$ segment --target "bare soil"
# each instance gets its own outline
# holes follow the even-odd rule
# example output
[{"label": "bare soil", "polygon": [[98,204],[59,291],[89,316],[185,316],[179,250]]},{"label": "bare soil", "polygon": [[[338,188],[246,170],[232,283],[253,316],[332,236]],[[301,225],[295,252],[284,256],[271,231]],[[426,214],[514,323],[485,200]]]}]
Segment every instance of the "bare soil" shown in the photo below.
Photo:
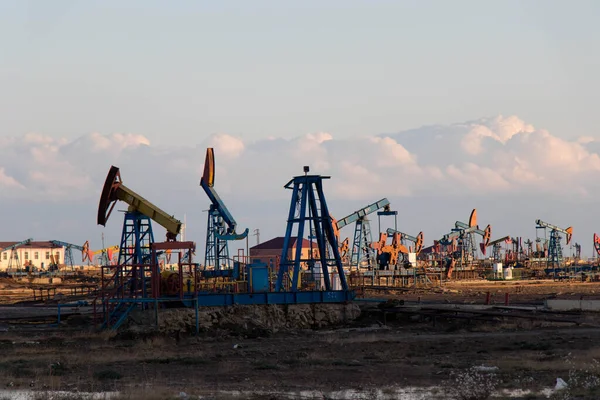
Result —
[{"label": "bare soil", "polygon": [[[334,329],[288,331],[251,338],[225,331],[204,332],[200,337],[178,335],[93,333],[70,327],[56,329],[12,326],[5,332],[0,332],[0,387],[88,391],[109,390],[142,391],[147,390],[181,392],[189,394],[213,394],[217,399],[219,392],[232,390],[285,392],[299,390],[330,391],[344,389],[390,388],[396,386],[450,386],[451,374],[473,366],[496,367],[502,388],[537,389],[554,386],[558,376],[565,380],[575,371],[585,371],[600,376],[595,360],[600,360],[600,329],[530,320],[514,320],[499,319],[487,322],[439,319],[434,326],[430,319],[402,314],[383,322],[379,314],[365,312],[357,321]],[[504,293],[509,291],[512,304],[537,304],[550,297],[600,298],[600,283],[516,282],[451,282],[442,289],[418,290],[377,293],[377,297],[421,301],[483,304],[488,290],[498,302],[504,303]],[[586,318],[600,323],[600,315],[588,314]],[[531,394],[528,399],[538,398]]]},{"label": "bare soil", "polygon": [[544,300],[549,298],[572,299],[600,299],[600,282],[586,282],[542,280],[502,281],[492,281],[474,280],[472,281],[452,281],[444,283],[443,287],[436,287],[421,289],[402,288],[398,289],[369,290],[368,285],[365,289],[365,297],[390,298],[400,298],[406,301],[439,302],[446,302],[472,304],[484,304],[489,291],[491,298],[491,304],[504,304],[506,293],[509,293],[509,304],[543,304]]}]

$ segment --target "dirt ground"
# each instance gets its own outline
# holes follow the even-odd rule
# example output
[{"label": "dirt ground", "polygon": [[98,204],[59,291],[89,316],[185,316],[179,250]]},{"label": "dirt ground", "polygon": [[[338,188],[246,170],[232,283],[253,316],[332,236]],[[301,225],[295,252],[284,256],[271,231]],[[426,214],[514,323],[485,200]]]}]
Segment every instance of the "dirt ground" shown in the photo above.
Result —
[{"label": "dirt ground", "polygon": [[370,290],[366,287],[365,297],[386,298],[400,298],[406,301],[443,302],[449,301],[453,303],[484,304],[489,291],[491,298],[491,304],[505,304],[505,294],[509,293],[509,304],[543,304],[544,299],[550,298],[571,299],[600,299],[600,282],[585,282],[542,280],[505,281],[492,281],[474,280],[472,281],[451,281],[444,283],[442,288],[436,287],[421,289],[402,288],[397,290]]},{"label": "dirt ground", "polygon": [[[440,319],[434,325],[430,319],[404,315],[386,319],[385,325],[379,314],[365,311],[358,320],[335,329],[286,331],[251,338],[225,331],[207,332],[198,337],[191,336],[137,335],[86,332],[72,327],[45,329],[24,326],[14,327],[0,333],[0,387],[83,391],[116,390],[142,394],[140,398],[165,398],[178,393],[211,395],[215,398],[224,398],[226,391],[262,392],[267,391],[281,394],[238,398],[287,398],[283,393],[302,390],[327,392],[344,389],[386,389],[401,386],[457,386],[456,376],[470,367],[478,366],[495,371],[498,388],[539,390],[554,386],[558,377],[574,383],[578,378],[581,397],[567,398],[599,398],[600,374],[600,329],[536,321],[499,319],[488,322]],[[494,294],[493,299],[504,303],[504,292],[510,292],[512,304],[535,304],[548,297],[571,298],[600,296],[600,284],[588,283],[571,284],[550,282],[492,283],[478,281],[447,284],[444,289],[377,293],[377,297],[434,302],[470,303],[483,304],[488,290]],[[518,398],[547,398],[541,395],[528,394]],[[600,317],[592,314],[587,317],[600,323]],[[597,382],[597,384],[585,386],[582,382]]]}]

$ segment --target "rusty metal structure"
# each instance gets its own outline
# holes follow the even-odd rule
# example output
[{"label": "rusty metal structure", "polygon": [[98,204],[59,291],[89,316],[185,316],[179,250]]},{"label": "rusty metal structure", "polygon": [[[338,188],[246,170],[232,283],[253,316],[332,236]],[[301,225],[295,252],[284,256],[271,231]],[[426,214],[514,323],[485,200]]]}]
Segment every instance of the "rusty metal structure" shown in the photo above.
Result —
[{"label": "rusty metal structure", "polygon": [[[160,292],[160,275],[156,250],[177,249],[185,250],[188,254],[195,250],[194,242],[179,243],[175,241],[181,229],[181,222],[124,185],[119,168],[111,165],[105,181],[99,202],[97,221],[99,225],[105,226],[117,202],[121,201],[129,205],[124,215],[117,265],[103,265],[100,293],[94,302],[94,310],[101,313],[103,326],[117,328],[125,319],[131,310],[137,307],[145,308],[148,304],[144,299],[158,296]],[[155,243],[151,220],[166,228],[166,244]],[[189,257],[188,266],[192,264]]]}]

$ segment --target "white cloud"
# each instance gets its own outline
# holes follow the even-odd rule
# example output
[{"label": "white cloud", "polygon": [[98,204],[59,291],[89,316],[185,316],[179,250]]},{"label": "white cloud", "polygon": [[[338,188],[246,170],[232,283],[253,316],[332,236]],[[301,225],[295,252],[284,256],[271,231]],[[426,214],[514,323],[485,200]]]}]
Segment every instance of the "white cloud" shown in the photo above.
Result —
[{"label": "white cloud", "polygon": [[[44,203],[44,210],[58,210],[43,213],[50,223],[38,218],[22,229],[55,229],[67,220],[86,221],[81,224],[82,236],[95,226],[94,219],[99,193],[110,165],[120,166],[124,181],[128,186],[166,211],[181,219],[186,212],[190,229],[200,243],[204,234],[207,199],[199,186],[206,146],[214,146],[216,155],[216,188],[243,228],[253,226],[268,230],[267,224],[273,224],[272,232],[279,235],[283,233],[290,192],[282,188],[293,176],[303,174],[302,166],[309,165],[312,173],[332,176],[324,185],[327,200],[335,204],[353,202],[347,211],[333,206],[330,210],[335,216],[342,216],[360,206],[387,196],[394,209],[406,208],[399,216],[404,227],[413,218],[416,224],[428,223],[423,216],[446,215],[451,225],[457,217],[450,215],[457,211],[467,213],[480,202],[488,200],[491,208],[498,207],[494,200],[501,197],[516,201],[528,197],[547,205],[558,199],[568,205],[574,200],[592,202],[600,193],[600,184],[595,184],[600,168],[600,138],[565,139],[549,131],[536,129],[518,118],[513,116],[488,118],[445,126],[429,126],[395,134],[345,139],[342,133],[313,132],[290,139],[272,137],[256,140],[249,140],[227,134],[207,135],[189,143],[167,147],[154,146],[143,135],[91,133],[70,141],[37,133],[2,139],[4,154],[0,161],[0,197],[23,207],[23,218],[28,217],[27,210],[36,209],[31,203]],[[481,211],[481,222],[533,224],[494,214]],[[557,212],[530,216],[554,223]],[[119,229],[112,225],[107,230],[118,236]],[[426,229],[416,225],[409,232]],[[564,224],[575,224],[569,218]],[[515,208],[529,207],[521,203]],[[33,233],[22,231],[29,238]],[[273,207],[281,207],[274,214]]]},{"label": "white cloud", "polygon": [[559,186],[589,196],[596,194],[587,187],[590,176],[600,171],[600,156],[589,147],[598,141],[594,138],[581,138],[570,142],[544,130],[538,130],[515,116],[499,116],[446,126],[426,127],[396,134],[343,140],[336,134],[325,132],[308,133],[292,139],[270,138],[250,141],[224,133],[213,135],[181,147],[160,148],[153,146],[146,137],[136,134],[108,134],[92,133],[71,141],[38,134],[31,134],[5,141],[7,156],[0,161],[0,182],[3,186],[24,189],[22,195],[54,200],[67,199],[89,199],[97,196],[110,164],[119,166],[128,180],[143,180],[135,185],[160,194],[159,185],[167,182],[170,189],[197,190],[207,144],[215,148],[217,167],[216,187],[226,193],[244,193],[255,197],[276,198],[288,196],[280,187],[294,175],[301,174],[303,165],[309,165],[312,173],[332,176],[328,198],[349,198],[369,200],[383,196],[403,196],[437,194],[449,195],[507,193],[554,193]]},{"label": "white cloud", "polygon": [[25,187],[14,178],[6,174],[5,168],[1,166],[0,171],[0,186],[4,188],[9,190],[12,189],[25,189]]},{"label": "white cloud", "polygon": [[377,158],[377,164],[382,167],[389,167],[397,165],[407,165],[416,163],[415,157],[400,144],[390,137],[373,137],[369,140],[376,145],[380,153],[380,157]]},{"label": "white cloud", "polygon": [[226,134],[217,134],[212,137],[209,141],[209,147],[213,147],[216,153],[227,158],[235,158],[240,156],[244,150],[245,147],[243,141],[239,138]]}]

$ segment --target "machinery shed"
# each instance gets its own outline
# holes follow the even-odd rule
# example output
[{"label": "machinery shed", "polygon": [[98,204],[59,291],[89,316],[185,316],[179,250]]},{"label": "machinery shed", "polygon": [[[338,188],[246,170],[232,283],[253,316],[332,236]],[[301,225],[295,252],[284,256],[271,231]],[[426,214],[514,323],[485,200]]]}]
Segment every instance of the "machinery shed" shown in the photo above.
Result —
[{"label": "machinery shed", "polygon": [[[269,263],[271,259],[275,264],[279,258],[281,258],[285,237],[277,237],[249,248],[249,253],[251,262],[258,262],[259,259],[262,262]],[[309,258],[312,244],[313,257],[318,259],[318,251],[317,244],[306,239],[303,239],[302,248],[302,254],[301,258],[305,259]],[[294,260],[295,250],[298,244],[298,237],[291,237],[291,244],[290,249],[288,252],[288,259]]]},{"label": "machinery shed", "polygon": [[14,268],[18,268],[22,266],[30,265],[37,268],[47,267],[52,262],[52,258],[61,263],[64,259],[65,255],[63,247],[54,244],[50,241],[29,241],[19,242],[14,241],[10,242],[0,242],[0,248],[2,251],[0,254],[0,271],[7,271],[10,267]]}]

